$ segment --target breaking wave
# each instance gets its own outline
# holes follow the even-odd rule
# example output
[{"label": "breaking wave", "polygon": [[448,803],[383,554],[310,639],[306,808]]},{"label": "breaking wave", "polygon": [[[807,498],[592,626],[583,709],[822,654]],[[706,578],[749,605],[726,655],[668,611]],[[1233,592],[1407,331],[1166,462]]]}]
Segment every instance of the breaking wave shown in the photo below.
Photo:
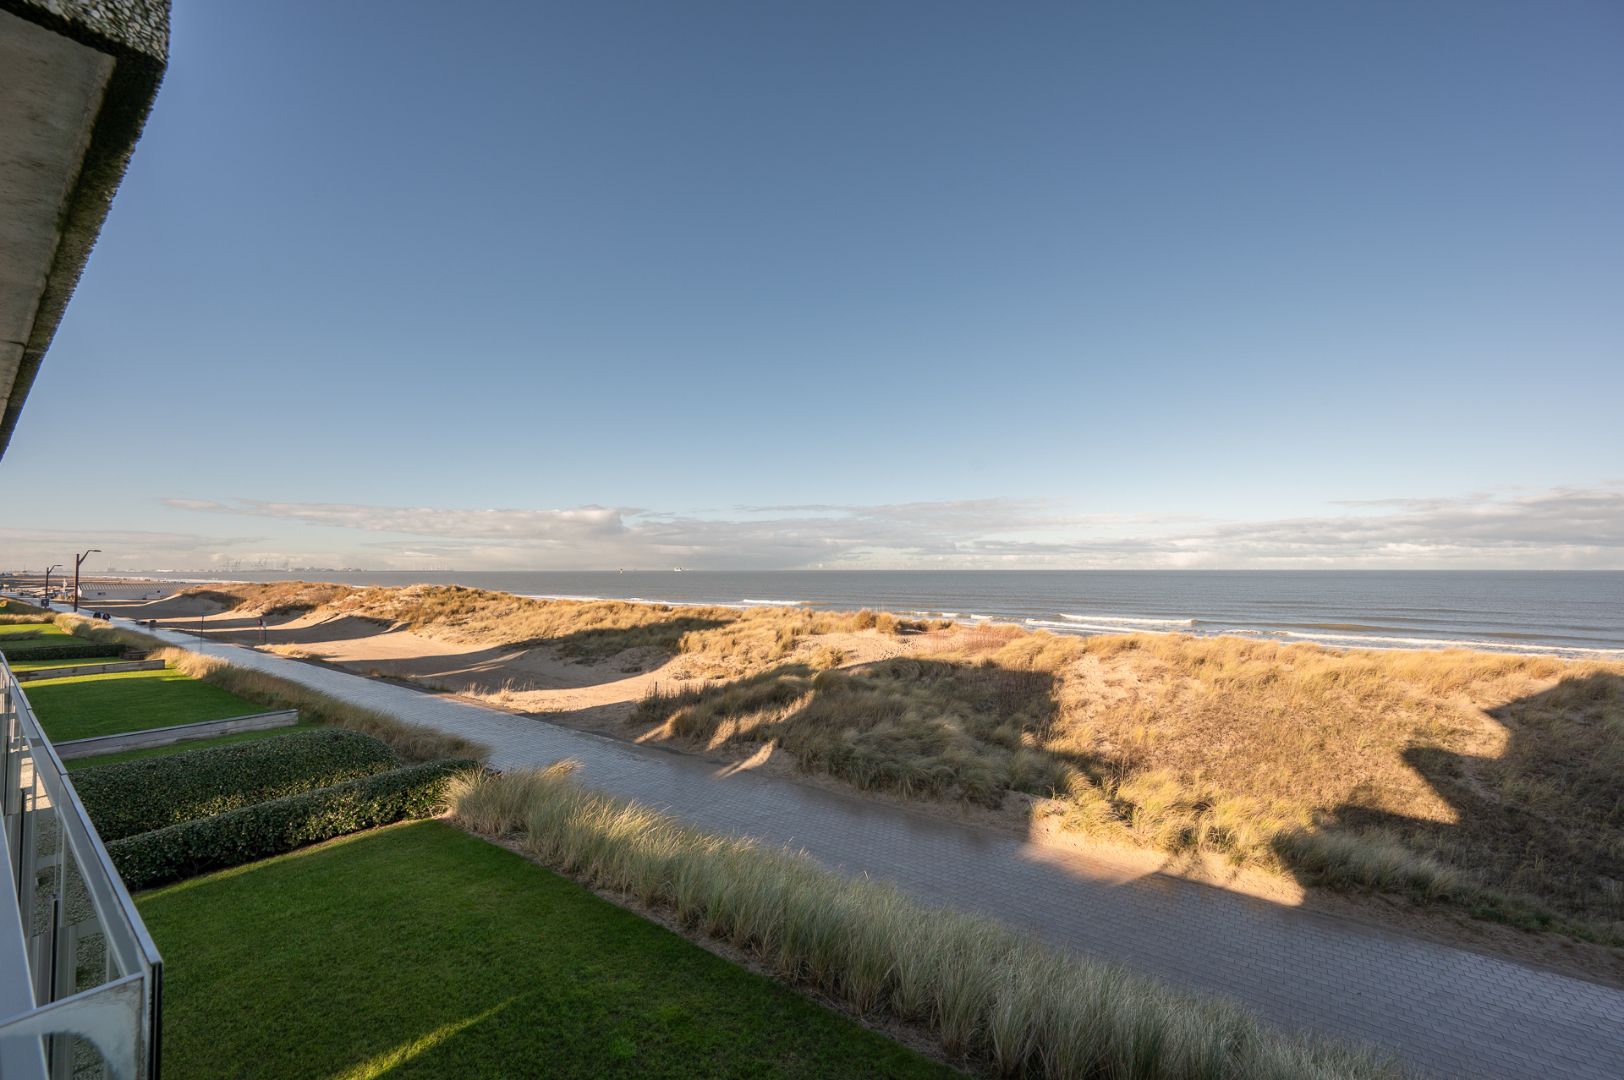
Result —
[{"label": "breaking wave", "polygon": [[1198,621],[1192,618],[1176,619],[1119,616],[1111,615],[1074,614],[1061,613],[1059,618],[1072,622],[1094,624],[1136,626],[1194,627]]}]

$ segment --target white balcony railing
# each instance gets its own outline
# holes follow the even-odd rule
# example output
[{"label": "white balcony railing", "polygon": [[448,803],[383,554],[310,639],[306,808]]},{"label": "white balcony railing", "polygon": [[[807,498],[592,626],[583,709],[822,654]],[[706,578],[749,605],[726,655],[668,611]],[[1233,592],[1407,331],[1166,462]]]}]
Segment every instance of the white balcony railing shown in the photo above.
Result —
[{"label": "white balcony railing", "polygon": [[8,1080],[73,1080],[104,1076],[116,1080],[154,1080],[158,1076],[162,967],[160,956],[131,899],[8,664],[0,656],[0,732],[5,744],[0,789],[4,844],[0,846],[0,1077]]}]

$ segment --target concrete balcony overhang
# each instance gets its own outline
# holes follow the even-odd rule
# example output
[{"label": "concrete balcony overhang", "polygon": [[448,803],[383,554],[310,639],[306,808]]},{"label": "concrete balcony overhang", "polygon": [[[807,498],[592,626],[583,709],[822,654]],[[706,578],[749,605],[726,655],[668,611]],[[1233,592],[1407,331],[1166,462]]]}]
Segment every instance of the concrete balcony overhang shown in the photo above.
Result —
[{"label": "concrete balcony overhang", "polygon": [[98,235],[157,90],[167,60],[169,0],[0,0],[0,456],[4,453],[26,397]]}]

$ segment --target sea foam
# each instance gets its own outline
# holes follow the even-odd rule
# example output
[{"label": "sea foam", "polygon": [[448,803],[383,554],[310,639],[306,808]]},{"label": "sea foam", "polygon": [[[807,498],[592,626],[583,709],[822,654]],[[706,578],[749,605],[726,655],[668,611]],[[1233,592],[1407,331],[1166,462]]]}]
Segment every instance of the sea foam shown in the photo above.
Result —
[{"label": "sea foam", "polygon": [[1168,626],[1193,627],[1198,621],[1192,618],[1177,619],[1135,617],[1106,615],[1061,613],[1059,618],[1078,623],[1138,626]]}]

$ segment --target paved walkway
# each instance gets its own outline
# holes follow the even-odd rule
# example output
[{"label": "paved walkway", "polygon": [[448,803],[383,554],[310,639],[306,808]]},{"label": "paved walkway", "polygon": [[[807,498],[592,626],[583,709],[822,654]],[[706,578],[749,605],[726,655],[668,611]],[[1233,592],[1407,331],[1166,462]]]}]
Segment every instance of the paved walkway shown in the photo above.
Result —
[{"label": "paved walkway", "polygon": [[567,757],[579,760],[583,784],[664,809],[698,826],[798,848],[837,869],[889,880],[923,900],[990,915],[1058,944],[1161,978],[1175,987],[1229,996],[1282,1028],[1322,1032],[1392,1049],[1418,1068],[1439,1076],[1617,1079],[1624,1075],[1624,993],[1565,976],[1162,875],[1124,882],[1080,854],[1039,847],[1000,833],[788,780],[725,770],[696,757],[640,746],[217,642],[161,630],[161,637],[243,666],[265,670],[403,719],[474,738],[490,746],[496,768],[544,765]]}]

